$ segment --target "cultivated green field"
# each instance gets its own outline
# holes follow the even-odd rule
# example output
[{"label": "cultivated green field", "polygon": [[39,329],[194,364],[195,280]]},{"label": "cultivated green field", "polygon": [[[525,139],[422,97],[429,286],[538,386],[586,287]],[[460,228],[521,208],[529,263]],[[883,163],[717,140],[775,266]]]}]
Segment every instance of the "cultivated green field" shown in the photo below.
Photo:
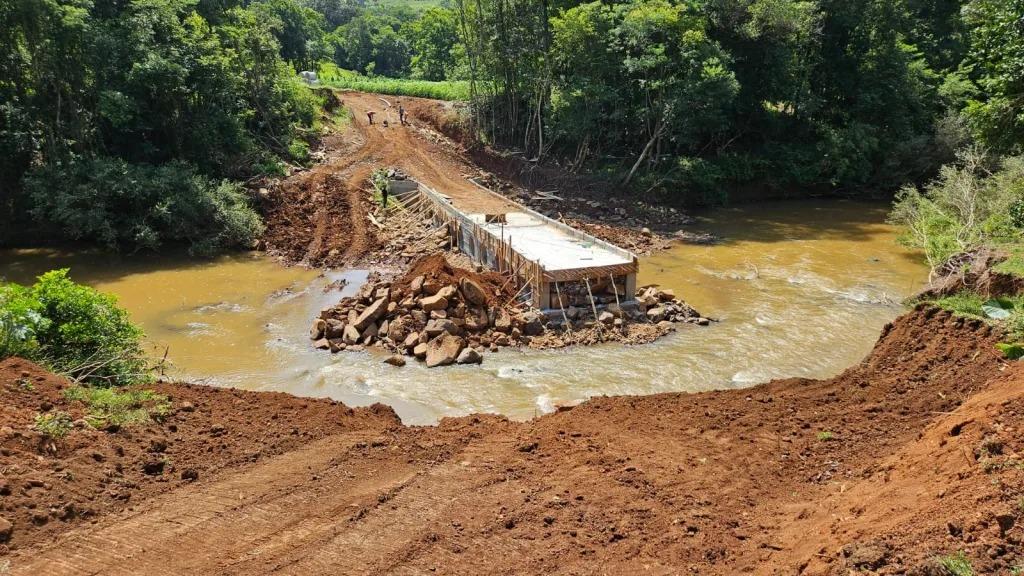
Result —
[{"label": "cultivated green field", "polygon": [[319,79],[322,85],[333,88],[394,95],[419,97],[453,101],[458,100],[468,100],[470,96],[469,89],[469,83],[465,81],[433,81],[389,78],[385,77],[367,77],[351,71],[329,66],[322,66],[319,73]]}]

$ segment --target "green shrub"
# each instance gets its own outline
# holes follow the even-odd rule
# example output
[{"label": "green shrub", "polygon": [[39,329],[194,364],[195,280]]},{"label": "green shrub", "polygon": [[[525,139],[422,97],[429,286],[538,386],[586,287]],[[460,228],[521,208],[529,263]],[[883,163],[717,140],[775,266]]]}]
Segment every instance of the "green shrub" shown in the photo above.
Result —
[{"label": "green shrub", "polygon": [[42,314],[42,307],[38,300],[34,298],[29,289],[15,284],[0,285],[0,358],[15,356],[30,358],[38,352],[37,334],[47,327],[48,321]]},{"label": "green shrub", "polygon": [[39,221],[57,227],[56,232],[70,239],[92,241],[112,249],[155,249],[166,243],[186,244],[193,253],[208,254],[227,247],[248,246],[262,231],[262,221],[249,205],[241,185],[226,181],[216,182],[201,175],[189,164],[177,161],[162,165],[130,164],[121,159],[100,157],[70,161],[66,164],[40,167],[25,178],[25,187],[33,202],[32,215]]},{"label": "green shrub", "polygon": [[82,402],[87,408],[86,421],[95,428],[103,428],[112,425],[121,427],[148,423],[153,420],[159,421],[169,413],[171,405],[167,397],[148,390],[125,388],[90,388],[77,386],[64,390],[64,396],[69,400]]},{"label": "green shrub", "polygon": [[64,438],[70,431],[73,425],[71,417],[68,413],[60,411],[55,411],[44,414],[40,414],[36,416],[33,429],[54,440],[58,440]]},{"label": "green shrub", "polygon": [[995,163],[977,150],[967,150],[960,153],[958,165],[943,166],[937,179],[921,190],[914,186],[905,187],[898,195],[890,219],[905,229],[901,241],[909,247],[922,249],[933,269],[943,266],[953,255],[982,247],[1013,244],[1020,241],[1024,232],[1012,215],[1013,207],[1018,205],[1024,197],[1024,158],[1018,157],[1007,158]]},{"label": "green shrub", "polygon": [[122,385],[147,379],[146,361],[141,345],[142,331],[130,321],[126,311],[118,307],[114,297],[75,283],[68,278],[68,271],[64,269],[49,272],[39,277],[37,283],[30,287],[7,285],[0,287],[0,317],[3,321],[1,357],[19,355],[44,363],[52,369],[87,383],[97,385]]},{"label": "green shrub", "polygon": [[1024,358],[1024,344],[1017,343],[1013,344],[1007,343],[997,343],[996,347],[1003,355],[1007,360],[1019,360]]}]

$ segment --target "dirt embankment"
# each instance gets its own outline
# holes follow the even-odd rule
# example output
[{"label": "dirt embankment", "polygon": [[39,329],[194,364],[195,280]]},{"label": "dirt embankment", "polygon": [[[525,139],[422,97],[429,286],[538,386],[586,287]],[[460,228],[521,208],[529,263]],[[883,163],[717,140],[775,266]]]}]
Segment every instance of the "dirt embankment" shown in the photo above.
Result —
[{"label": "dirt embankment", "polygon": [[[361,264],[405,265],[429,243],[429,235],[410,235],[374,223],[367,215],[376,210],[368,179],[374,169],[393,167],[449,196],[462,210],[494,214],[508,210],[510,204],[479,189],[480,185],[623,247],[642,254],[667,247],[672,231],[691,220],[674,209],[623,200],[595,183],[555,167],[537,168],[532,164],[476,147],[465,147],[437,131],[454,133],[444,114],[446,103],[416,98],[384,98],[371,94],[343,92],[338,97],[351,116],[350,124],[324,139],[323,161],[278,182],[269,183],[258,193],[267,228],[261,243],[264,249],[290,262],[314,266],[335,266]],[[400,103],[410,112],[411,125],[400,126],[394,109]],[[376,122],[370,126],[365,115],[370,111],[376,112]],[[411,229],[417,224],[405,221],[403,229]],[[386,127],[382,121],[390,116],[390,121]]]},{"label": "dirt embankment", "polygon": [[1010,257],[1008,252],[995,249],[983,248],[975,251],[962,253],[953,257],[943,266],[920,296],[924,298],[937,298],[965,291],[971,291],[990,298],[1015,295],[1024,293],[1024,278],[1010,274],[997,272],[996,266]]},{"label": "dirt embankment", "polygon": [[607,179],[595,178],[576,172],[573,167],[533,161],[518,153],[498,150],[481,144],[466,131],[464,124],[466,112],[453,103],[422,99],[410,99],[406,104],[411,116],[421,123],[417,126],[423,136],[469,159],[476,169],[474,179],[489,188],[549,216],[641,255],[664,249],[675,240],[698,243],[715,242],[715,238],[707,234],[695,233],[684,228],[694,220],[677,208],[650,202],[646,198],[625,196],[623,189]]},{"label": "dirt embankment", "polygon": [[[1003,361],[992,345],[1002,336],[983,323],[955,319],[937,309],[921,308],[892,323],[865,361],[830,380],[787,379],[743,390],[597,399],[522,424],[484,415],[447,420],[431,428],[394,427],[391,414],[355,411],[331,404],[269,396],[280,411],[296,402],[308,403],[290,424],[302,433],[307,412],[337,415],[346,430],[312,439],[293,440],[280,454],[232,464],[185,483],[169,472],[126,487],[133,510],[100,509],[89,524],[51,520],[52,531],[35,530],[18,516],[14,526],[17,548],[9,558],[12,574],[403,574],[426,573],[463,574],[847,574],[851,573],[945,575],[939,559],[963,552],[977,574],[1007,574],[1024,563],[1024,434],[1024,367]],[[34,453],[26,446],[4,456],[34,470],[55,490],[65,482],[61,469],[97,466],[88,452]],[[107,433],[73,431],[91,442],[129,442],[122,468],[127,473],[146,459],[147,434],[166,433],[167,422],[155,430]],[[257,395],[204,389],[204,399],[222,398],[211,418],[225,419]],[[193,438],[204,448],[174,448],[220,458],[205,422]],[[27,413],[39,409],[39,397],[22,392],[8,397]],[[245,417],[248,435],[273,421]],[[50,505],[44,492],[30,489],[39,509]],[[176,397],[193,389],[161,388]],[[14,502],[4,495],[4,515]],[[354,429],[362,416],[367,432]],[[159,491],[146,489],[166,478]]]},{"label": "dirt embankment", "polygon": [[[30,362],[13,358],[0,362],[0,554],[38,542],[110,514],[133,507],[136,503],[224,470],[234,470],[298,448],[310,442],[347,431],[385,431],[401,424],[391,408],[382,405],[354,410],[334,401],[301,398],[279,393],[256,393],[197,385],[163,383],[150,387],[171,399],[171,413],[158,424],[120,429],[94,430],[85,423],[85,405],[67,399],[63,393],[72,384]],[[68,412],[77,423],[64,440],[53,440],[33,429],[37,413]],[[4,523],[10,523],[11,532],[4,538]]]}]

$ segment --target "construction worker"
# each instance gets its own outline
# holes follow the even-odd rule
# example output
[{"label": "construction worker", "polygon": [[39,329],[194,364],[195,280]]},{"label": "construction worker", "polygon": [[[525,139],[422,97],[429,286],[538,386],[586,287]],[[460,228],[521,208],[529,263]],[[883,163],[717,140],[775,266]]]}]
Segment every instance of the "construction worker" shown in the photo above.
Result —
[{"label": "construction worker", "polygon": [[373,117],[374,119],[375,112],[373,111],[367,111],[367,115],[370,126],[374,124]]}]

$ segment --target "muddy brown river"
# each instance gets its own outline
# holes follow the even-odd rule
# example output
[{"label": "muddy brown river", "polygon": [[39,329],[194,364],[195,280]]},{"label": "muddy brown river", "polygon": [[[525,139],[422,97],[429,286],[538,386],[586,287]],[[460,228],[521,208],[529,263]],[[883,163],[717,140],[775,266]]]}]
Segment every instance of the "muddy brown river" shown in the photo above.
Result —
[{"label": "muddy brown river", "polygon": [[312,349],[306,334],[310,322],[320,309],[355,291],[368,273],[360,270],[321,272],[282,266],[269,258],[246,254],[199,261],[179,256],[124,257],[45,250],[0,251],[0,277],[25,284],[49,268],[70,267],[72,278],[116,295],[145,331],[155,356],[168,352],[174,377],[217,385],[330,397],[356,406],[380,401],[393,406],[407,424],[429,424],[444,416],[484,411],[525,419],[597,395],[640,394],[744,387],[781,376],[827,377],[860,360],[872,346],[882,326],[904,310],[899,302],[919,289],[927,275],[920,256],[897,246],[895,229],[885,223],[887,205],[861,202],[803,201],[726,208],[707,212],[692,229],[712,232],[724,240],[709,246],[682,245],[641,261],[640,284],[657,283],[670,288],[704,314],[721,320],[707,328],[684,325],[679,331],[653,344],[631,347],[612,345],[541,352],[504,350],[487,356],[482,366],[427,369],[413,362],[401,370],[382,363],[382,356],[366,353],[333,355]]}]

